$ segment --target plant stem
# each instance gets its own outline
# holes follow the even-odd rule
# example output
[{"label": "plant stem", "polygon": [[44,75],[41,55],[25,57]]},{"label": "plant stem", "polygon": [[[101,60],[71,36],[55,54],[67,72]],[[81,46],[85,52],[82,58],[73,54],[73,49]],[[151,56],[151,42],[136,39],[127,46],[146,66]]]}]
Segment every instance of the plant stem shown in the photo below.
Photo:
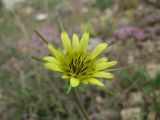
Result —
[{"label": "plant stem", "polygon": [[86,111],[86,110],[82,104],[82,103],[79,96],[78,95],[76,89],[72,89],[73,97],[74,98],[77,105],[82,113],[86,120],[89,120],[89,117]]}]

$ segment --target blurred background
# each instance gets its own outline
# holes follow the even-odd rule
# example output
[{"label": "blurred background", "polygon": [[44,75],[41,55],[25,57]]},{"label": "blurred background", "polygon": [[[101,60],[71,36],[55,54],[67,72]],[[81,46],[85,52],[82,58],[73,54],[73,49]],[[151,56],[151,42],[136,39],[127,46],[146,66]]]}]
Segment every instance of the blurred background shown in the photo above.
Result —
[{"label": "blurred background", "polygon": [[110,59],[119,61],[119,65],[115,67],[116,71],[112,71],[115,75],[114,80],[101,80],[106,84],[106,88],[100,88],[96,86],[92,85],[85,86],[83,85],[79,88],[82,101],[89,114],[91,120],[160,120],[160,74],[157,72],[160,71],[160,0],[0,0],[0,120],[83,120],[80,111],[78,111],[71,94],[67,95],[68,81],[62,80],[59,74],[53,72],[45,69],[42,64],[35,61],[30,56],[37,56],[41,57],[50,53],[49,52],[44,44],[34,32],[34,29],[38,30],[45,38],[56,46],[61,48],[59,20],[61,21],[66,31],[71,35],[75,32],[80,36],[81,36],[84,30],[89,29],[91,35],[89,49],[91,49],[100,42],[106,42],[111,45],[105,53]]}]

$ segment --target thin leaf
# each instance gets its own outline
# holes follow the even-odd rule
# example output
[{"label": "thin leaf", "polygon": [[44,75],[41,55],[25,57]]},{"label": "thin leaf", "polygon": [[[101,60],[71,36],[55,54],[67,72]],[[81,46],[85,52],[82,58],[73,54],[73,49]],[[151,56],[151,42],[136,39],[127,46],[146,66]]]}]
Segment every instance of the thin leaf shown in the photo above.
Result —
[{"label": "thin leaf", "polygon": [[48,44],[48,41],[36,30],[34,30],[35,32],[41,39],[45,44]]},{"label": "thin leaf", "polygon": [[39,62],[44,63],[44,60],[40,58],[34,56],[30,56],[33,57],[31,58]]},{"label": "thin leaf", "polygon": [[59,23],[61,31],[62,32],[64,32],[65,31],[63,25],[61,21]]},{"label": "thin leaf", "polygon": [[66,93],[68,95],[70,92],[72,88],[73,87],[69,85],[69,86]]}]

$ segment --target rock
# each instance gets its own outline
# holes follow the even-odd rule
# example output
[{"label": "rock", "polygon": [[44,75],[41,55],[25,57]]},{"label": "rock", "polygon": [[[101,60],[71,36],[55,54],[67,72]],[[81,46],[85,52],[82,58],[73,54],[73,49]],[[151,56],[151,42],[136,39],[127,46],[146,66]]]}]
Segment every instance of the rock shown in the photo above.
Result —
[{"label": "rock", "polygon": [[95,100],[97,100],[95,101],[100,104],[104,101],[103,100],[101,96],[97,96]]},{"label": "rock", "polygon": [[91,120],[119,120],[120,119],[120,115],[118,111],[112,110],[106,110],[108,111],[104,111],[99,113],[95,113],[92,115],[91,116]]},{"label": "rock", "polygon": [[36,20],[41,21],[46,20],[48,18],[48,14],[44,13],[39,13],[41,14],[36,15]]},{"label": "rock", "polygon": [[81,10],[82,13],[84,14],[89,12],[89,9],[86,7],[82,7]]},{"label": "rock", "polygon": [[155,90],[155,92],[156,96],[160,96],[160,91],[159,90]]},{"label": "rock", "polygon": [[134,58],[133,54],[129,54],[128,57],[128,63],[131,65],[133,65],[135,60],[135,56]]},{"label": "rock", "polygon": [[116,12],[111,9],[107,8],[105,11],[105,15],[106,19],[110,19],[113,15],[114,12]]},{"label": "rock", "polygon": [[128,99],[129,105],[135,106],[133,105],[138,105],[143,104],[143,100],[142,93],[140,92],[132,92],[134,93],[130,93],[129,96],[129,101]]},{"label": "rock", "polygon": [[122,110],[120,114],[121,114],[121,116],[122,120],[141,120],[141,108],[137,107],[133,107],[135,108],[129,108]]},{"label": "rock", "polygon": [[154,54],[155,52],[155,47],[153,43],[153,41],[147,41],[143,43],[142,44],[145,50],[149,53]]},{"label": "rock", "polygon": [[154,111],[150,111],[148,115],[147,116],[147,120],[156,120],[156,112]]},{"label": "rock", "polygon": [[146,68],[148,73],[151,78],[155,78],[155,77],[160,70],[160,64],[154,63],[148,63]]}]

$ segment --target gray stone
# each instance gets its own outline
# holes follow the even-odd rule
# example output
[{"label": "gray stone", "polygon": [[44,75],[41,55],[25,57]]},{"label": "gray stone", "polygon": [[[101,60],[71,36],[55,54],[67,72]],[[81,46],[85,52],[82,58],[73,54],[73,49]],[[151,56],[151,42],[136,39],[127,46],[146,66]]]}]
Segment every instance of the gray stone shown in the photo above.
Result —
[{"label": "gray stone", "polygon": [[148,63],[146,68],[148,73],[151,78],[155,78],[155,77],[160,70],[160,64],[154,63]]},{"label": "gray stone", "polygon": [[143,104],[143,100],[142,93],[140,92],[133,92],[129,94],[129,100],[128,101],[129,105],[133,105],[131,106]]},{"label": "gray stone", "polygon": [[118,111],[112,110],[111,109],[109,110],[98,113],[93,113],[95,114],[91,115],[90,119],[93,120],[119,120],[120,119],[120,115]]},{"label": "gray stone", "polygon": [[141,108],[137,107],[133,107],[135,108],[131,108],[123,109],[120,114],[121,114],[121,116],[122,120],[141,120]]},{"label": "gray stone", "polygon": [[154,111],[150,111],[148,115],[147,116],[147,120],[156,120],[156,112]]}]

